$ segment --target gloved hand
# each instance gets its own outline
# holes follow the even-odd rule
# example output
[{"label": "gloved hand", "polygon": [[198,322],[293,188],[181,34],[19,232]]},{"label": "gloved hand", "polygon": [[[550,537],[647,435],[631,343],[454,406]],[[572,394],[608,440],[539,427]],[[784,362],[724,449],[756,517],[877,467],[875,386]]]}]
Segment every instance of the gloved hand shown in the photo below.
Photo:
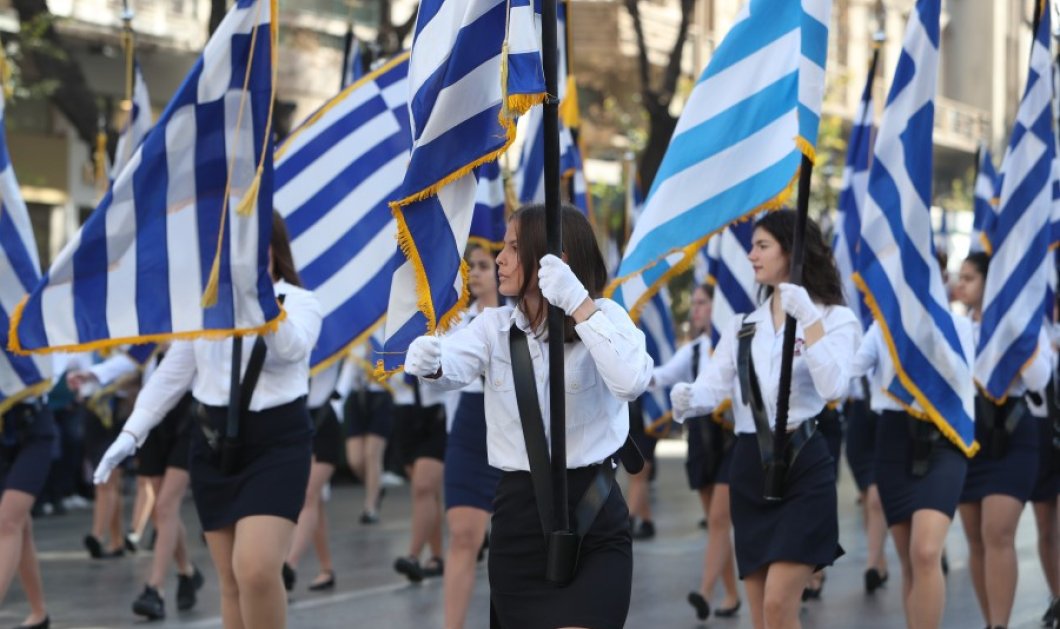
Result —
[{"label": "gloved hand", "polygon": [[426,335],[417,338],[411,343],[407,351],[404,366],[405,373],[416,376],[427,377],[434,376],[441,367],[441,346],[439,337]]},{"label": "gloved hand", "polygon": [[691,383],[679,383],[671,389],[670,396],[674,419],[682,424],[688,418],[701,416],[710,413],[714,406],[709,400],[710,395],[709,390],[701,386],[696,386]]},{"label": "gloved hand", "polygon": [[822,315],[804,287],[788,283],[781,283],[778,288],[782,309],[800,323],[804,329],[819,321]]},{"label": "gloved hand", "polygon": [[670,390],[670,399],[673,412],[675,417],[684,418],[685,414],[690,407],[692,398],[692,387],[690,383],[678,383]]},{"label": "gloved hand", "polygon": [[113,470],[127,458],[135,454],[137,449],[136,440],[130,433],[122,431],[106,451],[95,471],[93,477],[94,483],[98,485],[106,483]]},{"label": "gloved hand", "polygon": [[539,286],[543,296],[551,304],[560,308],[569,316],[573,316],[574,311],[589,297],[588,291],[567,264],[555,255],[549,254],[541,258],[538,274]]}]

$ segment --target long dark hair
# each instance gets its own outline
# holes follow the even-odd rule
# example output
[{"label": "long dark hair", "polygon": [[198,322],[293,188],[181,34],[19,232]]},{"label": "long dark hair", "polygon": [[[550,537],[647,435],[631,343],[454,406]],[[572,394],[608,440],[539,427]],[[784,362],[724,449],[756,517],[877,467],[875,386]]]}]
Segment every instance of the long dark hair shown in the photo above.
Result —
[{"label": "long dark hair", "polygon": [[[841,282],[832,251],[816,222],[808,218],[806,225],[802,285],[814,301],[824,305],[845,305]],[[796,213],[790,209],[767,213],[754,227],[763,229],[776,239],[785,255],[790,257],[793,244],[796,219]],[[772,287],[766,287],[766,296],[772,295]]]},{"label": "long dark hair", "polygon": [[[537,277],[540,259],[548,253],[546,237],[545,209],[543,203],[524,206],[515,212],[510,219],[518,225],[517,238],[518,255],[522,273],[522,286],[517,297],[518,307],[524,311],[531,323],[532,329],[537,329],[546,319],[548,302],[541,298],[533,312],[527,311],[526,296],[532,292],[539,292]],[[574,206],[564,203],[561,207],[562,247],[567,263],[589,293],[590,298],[595,299],[601,296],[608,280],[606,266],[587,218]],[[566,338],[571,338],[573,325],[568,317]]]},{"label": "long dark hair", "polygon": [[274,281],[281,279],[292,285],[301,287],[302,284],[294,263],[285,221],[278,211],[274,210],[272,217],[272,232],[270,242],[270,246],[272,254],[273,274]]}]

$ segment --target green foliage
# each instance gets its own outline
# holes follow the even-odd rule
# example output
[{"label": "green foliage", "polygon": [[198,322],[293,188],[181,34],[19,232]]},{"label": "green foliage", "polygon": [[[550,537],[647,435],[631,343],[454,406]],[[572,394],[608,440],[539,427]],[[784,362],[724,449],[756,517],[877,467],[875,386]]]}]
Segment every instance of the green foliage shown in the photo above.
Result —
[{"label": "green foliage", "polygon": [[48,39],[46,33],[53,28],[57,18],[49,13],[42,13],[31,20],[20,23],[20,31],[17,39],[8,41],[4,47],[4,54],[6,55],[9,75],[4,77],[11,89],[11,100],[41,100],[51,96],[60,86],[59,80],[36,78],[37,72],[32,69],[33,59],[51,59],[57,61],[65,61],[67,57],[66,53]]}]

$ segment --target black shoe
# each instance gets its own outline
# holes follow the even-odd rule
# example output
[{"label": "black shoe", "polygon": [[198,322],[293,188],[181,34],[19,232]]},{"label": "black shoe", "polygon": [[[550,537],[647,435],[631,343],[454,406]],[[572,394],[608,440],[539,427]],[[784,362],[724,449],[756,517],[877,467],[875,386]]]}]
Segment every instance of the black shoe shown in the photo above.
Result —
[{"label": "black shoe", "polygon": [[328,571],[321,574],[327,574],[328,578],[323,581],[315,581],[308,586],[309,591],[321,591],[333,589],[335,585],[335,575],[334,571]]},{"label": "black shoe", "polygon": [[722,618],[731,618],[736,616],[742,605],[742,601],[738,600],[732,607],[726,608],[717,608],[714,612],[715,617]]},{"label": "black shoe", "polygon": [[31,625],[21,624],[13,629],[50,629],[50,617],[46,616],[43,620],[37,623]]},{"label": "black shoe", "polygon": [[704,518],[699,520],[698,525],[699,528],[705,530],[708,528],[708,524],[707,520]]},{"label": "black shoe", "polygon": [[864,572],[864,578],[865,590],[867,594],[873,594],[875,590],[879,589],[887,582],[889,575],[885,573],[882,576],[876,568],[870,568]]},{"label": "black shoe", "polygon": [[204,581],[204,577],[197,567],[193,565],[193,571],[192,575],[178,575],[178,583],[176,599],[178,611],[186,611],[192,609],[195,605],[197,601],[197,591],[202,588]]},{"label": "black shoe", "polygon": [[379,513],[375,512],[363,511],[360,517],[360,523],[363,525],[370,525],[378,523],[380,519],[378,514]]},{"label": "black shoe", "polygon": [[143,616],[150,620],[158,620],[165,617],[164,602],[158,591],[149,585],[145,585],[144,590],[138,598],[133,602],[132,607],[133,612],[138,615]]},{"label": "black shoe", "polygon": [[947,556],[944,551],[941,557],[941,566],[944,576],[948,575],[949,571],[949,565]]},{"label": "black shoe", "polygon": [[88,551],[91,558],[96,559],[102,558],[103,554],[102,545],[98,538],[91,534],[88,534],[83,539],[83,544]]},{"label": "black shoe", "polygon": [[292,591],[296,581],[296,571],[288,564],[285,561],[282,568],[282,575],[285,588],[288,592]]},{"label": "black shoe", "polygon": [[803,602],[811,600],[820,600],[826,575],[822,574],[821,579],[817,587],[818,588],[805,587],[803,591],[802,598]]},{"label": "black shoe", "polygon": [[706,620],[710,614],[710,606],[707,600],[698,592],[693,591],[688,594],[687,601],[694,607],[696,614],[698,620]]},{"label": "black shoe", "polygon": [[653,522],[650,520],[645,520],[640,522],[639,526],[634,528],[631,534],[634,540],[648,540],[654,538],[656,531]]},{"label": "black shoe", "polygon": [[442,558],[438,557],[434,557],[424,565],[422,569],[423,577],[428,578],[442,576],[444,572],[444,562]]},{"label": "black shoe", "polygon": [[417,559],[410,556],[408,557],[399,557],[394,563],[394,570],[403,575],[412,583],[418,583],[422,581],[424,577],[424,572]]},{"label": "black shoe", "polygon": [[1052,627],[1060,616],[1060,598],[1055,598],[1050,601],[1050,603],[1044,615],[1042,616],[1041,621],[1042,626],[1048,627]]},{"label": "black shoe", "polygon": [[133,538],[134,533],[131,531],[124,536],[124,549],[131,553],[136,553],[138,549],[137,541],[136,543]]}]

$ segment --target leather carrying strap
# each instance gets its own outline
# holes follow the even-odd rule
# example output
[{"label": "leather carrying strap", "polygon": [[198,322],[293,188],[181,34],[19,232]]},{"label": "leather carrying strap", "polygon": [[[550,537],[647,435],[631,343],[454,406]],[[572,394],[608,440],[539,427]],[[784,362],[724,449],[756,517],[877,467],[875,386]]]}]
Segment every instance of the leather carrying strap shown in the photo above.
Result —
[{"label": "leather carrying strap", "polygon": [[773,433],[769,424],[754,364],[751,348],[756,329],[756,324],[746,322],[746,317],[738,333],[738,372],[742,399],[750,408],[755,426],[757,440],[763,465],[767,466],[773,463],[775,459]]},{"label": "leather carrying strap", "polygon": [[615,472],[612,461],[608,458],[599,466],[599,470],[584,494],[576,506],[574,513],[574,518],[578,539],[584,539],[603,506],[609,497],[614,484]]},{"label": "leather carrying strap", "polygon": [[235,423],[230,412],[229,421],[224,436],[229,439],[239,438],[239,421],[249,410],[252,396],[261,373],[266,356],[267,348],[263,337],[258,336],[255,341],[242,383],[239,388],[238,411]]},{"label": "leather carrying strap", "polygon": [[554,529],[553,500],[550,457],[545,436],[543,419],[538,401],[533,367],[526,334],[514,324],[509,331],[509,342],[515,392],[523,435],[528,457],[531,479],[543,534],[547,540]]}]

